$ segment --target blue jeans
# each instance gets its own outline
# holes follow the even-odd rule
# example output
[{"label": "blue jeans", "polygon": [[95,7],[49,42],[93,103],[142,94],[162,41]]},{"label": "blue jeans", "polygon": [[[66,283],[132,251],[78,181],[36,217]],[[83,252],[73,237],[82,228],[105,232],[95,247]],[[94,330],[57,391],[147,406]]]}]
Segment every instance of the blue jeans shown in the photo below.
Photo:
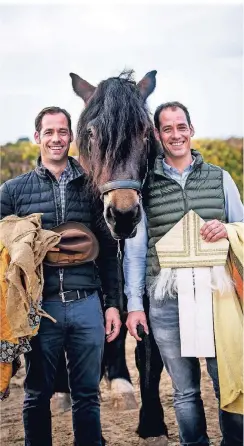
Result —
[{"label": "blue jeans", "polygon": [[[174,406],[179,429],[180,445],[189,446],[201,445],[204,446],[210,444],[207,432],[206,422],[202,399],[201,398],[200,383],[201,373],[199,360],[196,358],[183,358],[180,354],[180,339],[179,324],[178,299],[169,299],[159,306],[154,306],[150,308],[150,322],[156,342],[159,348],[162,359],[171,378],[174,391]],[[219,420],[223,438],[220,446],[243,446],[243,419],[242,415],[234,414],[219,410]],[[220,398],[217,363],[216,358],[206,358],[208,372],[213,382],[214,391],[218,401]]]},{"label": "blue jeans", "polygon": [[26,366],[25,395],[23,411],[23,417],[25,432],[25,446],[52,446],[50,401],[54,390],[55,376],[60,353],[65,349],[67,357],[67,365],[72,401],[72,409],[73,427],[76,446],[101,446],[100,404],[98,396],[102,358],[104,346],[104,322],[102,310],[98,294],[95,292],[86,298],[67,303],[56,301],[43,302],[43,309],[58,321],[54,323],[46,317],[42,317],[38,335],[31,339],[32,351],[25,355]]}]

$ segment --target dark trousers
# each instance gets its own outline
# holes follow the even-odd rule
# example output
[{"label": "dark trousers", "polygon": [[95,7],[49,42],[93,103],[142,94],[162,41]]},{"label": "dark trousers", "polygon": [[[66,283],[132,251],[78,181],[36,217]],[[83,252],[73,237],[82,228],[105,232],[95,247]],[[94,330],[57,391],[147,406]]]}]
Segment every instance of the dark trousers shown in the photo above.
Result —
[{"label": "dark trousers", "polygon": [[26,446],[52,446],[50,400],[54,391],[55,378],[60,355],[65,349],[67,357],[67,367],[71,392],[73,425],[75,441],[77,446],[101,446],[100,406],[98,397],[102,359],[104,344],[104,322],[102,310],[98,294],[94,293],[87,298],[67,303],[49,301],[43,303],[43,309],[57,320],[56,324],[44,317],[42,318],[38,335],[31,340],[32,351],[25,355],[26,366],[25,395],[23,413]]}]

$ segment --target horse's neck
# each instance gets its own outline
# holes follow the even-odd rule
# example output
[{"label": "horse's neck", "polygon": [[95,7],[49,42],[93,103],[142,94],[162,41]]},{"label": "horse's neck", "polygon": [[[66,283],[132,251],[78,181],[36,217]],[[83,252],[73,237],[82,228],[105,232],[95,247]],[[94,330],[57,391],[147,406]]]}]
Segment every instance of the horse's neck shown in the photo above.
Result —
[{"label": "horse's neck", "polygon": [[81,155],[79,155],[79,157],[78,161],[85,172],[87,176],[88,174],[89,176],[90,170],[89,160],[85,157]]}]

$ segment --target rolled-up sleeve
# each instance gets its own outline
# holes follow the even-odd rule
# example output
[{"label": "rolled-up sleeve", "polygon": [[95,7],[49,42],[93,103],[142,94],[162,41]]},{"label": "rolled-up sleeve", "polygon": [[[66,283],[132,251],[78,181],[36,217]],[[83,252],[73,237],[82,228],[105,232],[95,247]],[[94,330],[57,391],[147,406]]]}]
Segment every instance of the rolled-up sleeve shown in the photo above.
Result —
[{"label": "rolled-up sleeve", "polygon": [[145,213],[143,212],[142,219],[137,228],[137,233],[135,237],[130,239],[126,239],[125,244],[125,248],[123,264],[125,284],[124,291],[127,297],[128,301],[127,307],[129,312],[136,311],[143,311],[143,296],[145,287],[146,267],[147,244],[148,240],[147,231],[147,226]]},{"label": "rolled-up sleeve", "polygon": [[240,194],[234,181],[231,176],[227,171],[223,171],[223,183],[225,199],[225,209],[228,223],[240,222],[244,222],[244,208],[240,196]]}]

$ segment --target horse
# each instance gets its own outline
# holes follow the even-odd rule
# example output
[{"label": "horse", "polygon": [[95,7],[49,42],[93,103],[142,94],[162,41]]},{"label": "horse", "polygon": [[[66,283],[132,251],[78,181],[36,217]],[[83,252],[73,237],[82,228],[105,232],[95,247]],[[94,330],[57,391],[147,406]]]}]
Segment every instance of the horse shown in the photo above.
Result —
[{"label": "horse", "polygon": [[152,71],[146,74],[138,84],[134,83],[132,71],[123,72],[117,77],[110,78],[99,83],[96,88],[74,73],[70,73],[73,89],[78,96],[82,98],[85,103],[85,107],[78,120],[76,141],[79,151],[79,156],[83,167],[94,186],[94,190],[99,192],[103,198],[104,204],[104,219],[111,232],[112,236],[117,239],[124,239],[133,235],[135,229],[141,218],[142,211],[141,204],[141,188],[149,167],[149,163],[153,162],[157,153],[158,146],[155,138],[152,124],[146,104],[146,99],[153,91],[156,85],[156,71]]},{"label": "horse", "polygon": [[[141,192],[149,171],[152,167],[159,150],[158,144],[155,138],[153,126],[146,103],[148,96],[154,91],[156,84],[156,70],[148,72],[137,84],[134,79],[134,71],[123,71],[118,77],[111,77],[102,81],[95,87],[75,73],[70,73],[73,90],[85,102],[85,107],[78,120],[77,128],[76,143],[79,150],[79,160],[86,173],[94,190],[94,194],[100,195],[104,205],[104,219],[114,239],[122,240],[135,235],[137,226],[142,216]],[[164,422],[164,415],[159,396],[159,385],[163,364],[151,331],[136,346],[136,363],[140,376],[141,404],[139,423],[137,432],[141,438],[146,440],[143,444],[149,444],[153,437],[154,444],[165,445],[165,439],[168,435],[167,428]],[[109,379],[113,382],[118,377],[130,383],[130,379],[125,361],[125,339],[127,331],[124,327],[120,335],[120,339],[108,346],[108,357],[111,363],[107,365]],[[146,312],[148,315],[148,297],[144,296]],[[111,375],[111,366],[113,371]]]}]

